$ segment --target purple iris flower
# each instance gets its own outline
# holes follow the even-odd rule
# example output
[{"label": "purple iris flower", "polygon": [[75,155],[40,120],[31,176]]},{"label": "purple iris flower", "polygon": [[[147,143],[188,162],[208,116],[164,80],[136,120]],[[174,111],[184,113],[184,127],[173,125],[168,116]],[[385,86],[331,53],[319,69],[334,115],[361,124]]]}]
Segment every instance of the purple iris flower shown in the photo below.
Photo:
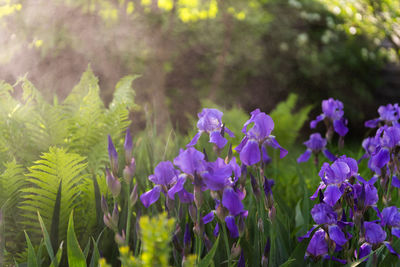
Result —
[{"label": "purple iris flower", "polygon": [[207,171],[202,174],[203,180],[207,188],[211,190],[217,191],[222,190],[227,186],[232,186],[234,182],[231,177],[234,176],[236,181],[241,175],[241,170],[240,166],[236,163],[236,159],[232,158],[230,162],[227,165],[222,158],[217,158],[216,162],[207,162]]},{"label": "purple iris flower", "polygon": [[336,159],[336,158],[326,147],[327,142],[325,138],[322,138],[320,134],[318,133],[313,133],[315,134],[311,134],[309,140],[303,143],[307,148],[305,152],[301,155],[299,157],[297,160],[298,163],[308,161],[312,153],[317,154],[322,151],[325,156],[331,161],[337,160]]},{"label": "purple iris flower", "polygon": [[397,207],[395,206],[390,206],[392,207],[387,207],[382,210],[381,217],[381,225],[383,226],[387,226],[391,227],[391,234],[399,238],[400,238],[400,213]]},{"label": "purple iris flower", "polygon": [[393,125],[397,124],[400,117],[400,109],[399,105],[396,103],[394,104],[388,104],[385,106],[381,106],[378,108],[379,118],[374,119],[366,121],[364,126],[370,128],[374,128],[378,127],[380,121],[388,125]]},{"label": "purple iris flower", "polygon": [[161,162],[155,167],[154,174],[149,176],[148,179],[157,185],[152,189],[144,193],[139,197],[144,206],[147,208],[152,204],[158,200],[162,191],[169,199],[174,199],[175,193],[179,195],[181,202],[186,203],[193,201],[193,195],[184,189],[184,184],[186,180],[186,175],[180,175],[179,171],[176,170],[173,165],[170,161]]},{"label": "purple iris flower", "polygon": [[[258,109],[251,112],[251,117],[244,125],[242,131],[245,135],[240,144],[236,148],[235,150],[240,153],[240,158],[243,163],[247,165],[252,165],[258,163],[262,158],[264,159],[268,158],[268,155],[261,155],[261,153],[265,154],[266,150],[261,148],[265,146],[269,146],[275,149],[280,149],[280,157],[282,158],[286,156],[288,152],[283,148],[279,144],[271,133],[274,127],[274,123],[271,117],[266,114]],[[247,129],[250,124],[254,125],[249,129]]]},{"label": "purple iris flower", "polygon": [[400,126],[388,126],[386,125],[378,129],[375,137],[377,142],[379,142],[376,147],[375,151],[371,155],[371,157],[368,165],[369,165],[370,169],[379,174],[381,169],[390,161],[390,155],[394,149],[400,145]]},{"label": "purple iris flower", "polygon": [[325,231],[322,229],[318,229],[314,234],[309,243],[306,252],[306,256],[311,255],[314,257],[316,257],[324,255],[328,253],[328,245],[325,239]]},{"label": "purple iris flower", "polygon": [[183,172],[192,176],[193,177],[195,173],[201,173],[205,171],[206,169],[206,162],[204,159],[205,157],[203,153],[199,151],[194,148],[191,147],[183,151],[181,148],[180,154],[174,159],[174,164],[179,167],[182,171]]},{"label": "purple iris flower", "polygon": [[201,113],[198,113],[198,117],[199,119],[197,123],[197,127],[199,131],[193,138],[187,146],[188,147],[194,146],[198,141],[200,137],[203,132],[209,134],[210,138],[210,142],[216,144],[218,148],[222,148],[226,145],[227,141],[221,134],[222,128],[230,137],[234,137],[234,134],[227,128],[223,126],[222,119],[223,113],[216,109],[212,109],[204,108]]},{"label": "purple iris flower", "polygon": [[323,120],[326,119],[332,123],[333,125],[334,131],[343,137],[347,134],[348,130],[349,129],[345,126],[347,125],[347,120],[342,116],[344,115],[343,108],[343,104],[342,102],[338,100],[334,100],[333,98],[329,98],[328,100],[323,100],[322,103],[322,109],[323,113],[318,116],[317,116],[315,120],[311,121],[310,126],[311,129],[315,128],[318,123]]},{"label": "purple iris flower", "polygon": [[324,163],[321,168],[319,175],[321,178],[322,182],[315,193],[311,198],[313,201],[318,195],[319,190],[326,189],[324,193],[324,197],[323,201],[333,207],[343,194],[346,187],[351,186],[348,182],[349,177],[358,176],[358,168],[357,161],[351,158],[345,156],[341,156],[330,165],[328,163]]},{"label": "purple iris flower", "polygon": [[365,221],[364,224],[365,234],[365,238],[366,242],[372,245],[377,245],[385,241],[387,235],[380,225],[373,222],[371,222]]},{"label": "purple iris flower", "polygon": [[322,224],[327,225],[328,229],[327,233],[328,233],[330,239],[334,241],[337,245],[342,246],[347,242],[347,239],[341,228],[338,226],[337,215],[332,208],[332,207],[324,203],[319,203],[321,204],[316,204],[311,211],[311,214],[314,220],[317,224]]}]

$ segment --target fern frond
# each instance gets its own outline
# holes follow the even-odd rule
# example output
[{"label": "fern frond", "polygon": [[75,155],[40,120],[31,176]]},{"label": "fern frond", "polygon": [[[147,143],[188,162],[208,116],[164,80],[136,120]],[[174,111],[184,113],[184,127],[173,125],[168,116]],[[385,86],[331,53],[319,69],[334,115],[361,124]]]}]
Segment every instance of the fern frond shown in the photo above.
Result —
[{"label": "fern frond", "polygon": [[51,229],[52,215],[54,212],[55,203],[60,182],[62,181],[61,199],[59,225],[59,240],[65,240],[67,227],[68,217],[73,208],[80,204],[79,197],[80,199],[85,182],[88,178],[87,174],[83,174],[87,164],[84,157],[74,153],[67,153],[64,149],[55,147],[50,147],[49,152],[43,153],[40,160],[36,161],[34,165],[30,167],[27,180],[30,184],[30,188],[25,188],[21,190],[24,194],[20,209],[24,211],[24,218],[23,222],[24,226],[34,234],[40,235],[40,228],[37,222],[37,210],[42,216],[47,229]]}]

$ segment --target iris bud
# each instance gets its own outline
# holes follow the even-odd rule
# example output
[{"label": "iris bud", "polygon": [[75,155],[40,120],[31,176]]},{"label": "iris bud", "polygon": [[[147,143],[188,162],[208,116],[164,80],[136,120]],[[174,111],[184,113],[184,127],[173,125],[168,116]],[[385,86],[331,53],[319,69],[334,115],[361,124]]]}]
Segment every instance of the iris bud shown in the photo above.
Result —
[{"label": "iris bud", "polygon": [[138,185],[136,183],[130,195],[130,203],[131,207],[133,207],[137,201],[138,197],[137,189]]}]

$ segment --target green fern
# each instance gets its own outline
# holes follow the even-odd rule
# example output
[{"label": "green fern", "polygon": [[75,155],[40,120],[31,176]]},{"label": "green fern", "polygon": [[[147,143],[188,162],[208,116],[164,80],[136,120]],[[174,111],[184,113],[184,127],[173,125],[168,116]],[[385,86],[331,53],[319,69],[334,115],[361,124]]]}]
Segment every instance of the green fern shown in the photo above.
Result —
[{"label": "green fern", "polygon": [[75,207],[83,204],[79,202],[82,192],[85,188],[84,184],[88,178],[88,174],[83,174],[87,164],[84,157],[74,153],[67,153],[63,148],[50,147],[49,152],[42,155],[40,160],[36,161],[34,166],[30,166],[27,180],[30,184],[30,188],[23,188],[21,191],[25,193],[20,207],[24,212],[24,218],[23,222],[24,226],[34,234],[40,235],[40,227],[37,222],[37,211],[39,211],[43,218],[45,225],[49,230],[52,226],[52,222],[56,219],[51,217],[54,211],[57,194],[60,183],[62,182],[59,224],[59,240],[65,240],[68,218],[68,216]]}]

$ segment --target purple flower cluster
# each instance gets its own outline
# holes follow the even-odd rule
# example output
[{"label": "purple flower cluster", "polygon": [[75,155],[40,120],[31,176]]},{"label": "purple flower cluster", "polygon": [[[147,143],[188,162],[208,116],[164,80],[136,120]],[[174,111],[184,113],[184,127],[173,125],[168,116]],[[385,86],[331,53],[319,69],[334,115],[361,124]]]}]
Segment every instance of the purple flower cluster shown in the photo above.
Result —
[{"label": "purple flower cluster", "polygon": [[344,118],[343,103],[338,100],[334,100],[332,97],[327,100],[322,100],[322,114],[318,115],[315,120],[311,121],[310,128],[314,129],[320,121],[324,121],[327,127],[327,131],[326,136],[329,141],[332,136],[334,131],[342,137],[346,135],[348,131],[347,124],[347,119]]},{"label": "purple flower cluster", "polygon": [[[367,127],[375,127],[381,124],[374,137],[369,137],[363,141],[362,146],[365,150],[365,155],[360,159],[369,158],[368,166],[372,173],[372,177],[368,180],[364,179],[358,172],[358,162],[354,159],[344,155],[334,160],[332,164],[323,163],[319,173],[321,181],[316,191],[310,198],[314,200],[318,198],[320,203],[316,204],[311,211],[312,218],[316,224],[307,234],[299,238],[300,241],[311,237],[306,252],[306,256],[317,260],[321,258],[338,261],[344,264],[348,261],[340,258],[344,256],[348,259],[351,254],[356,259],[367,257],[383,244],[391,253],[400,256],[392,247],[393,237],[400,238],[400,212],[396,206],[390,206],[393,187],[400,187],[400,182],[397,178],[399,174],[400,130],[399,121],[399,109],[397,104],[379,107],[380,118],[366,122]],[[308,159],[311,152],[319,151],[324,148],[326,144],[320,136],[313,136],[306,144],[310,152],[305,152],[298,160]],[[334,112],[330,108],[328,114],[334,114],[338,118],[343,116],[341,102],[330,99],[323,104],[323,108],[330,103],[337,106]],[[382,213],[378,208],[383,205]],[[349,241],[357,238],[355,243]],[[375,220],[371,220],[373,216],[377,216]],[[379,191],[376,185],[380,186]]]},{"label": "purple flower cluster", "polygon": [[[260,172],[259,180],[255,179],[251,173],[253,189],[263,186],[264,190],[264,206],[269,212],[270,218],[274,217],[275,210],[272,193],[273,180],[264,177],[263,172],[264,163],[269,158],[266,150],[267,146],[280,150],[280,158],[286,156],[287,151],[279,145],[275,137],[271,134],[274,127],[274,123],[271,117],[257,109],[251,113],[251,117],[244,125],[242,131],[245,136],[235,150],[239,153],[242,166],[239,165],[230,147],[228,155],[224,160],[219,154],[228,142],[224,137],[225,132],[231,137],[235,136],[222,122],[222,112],[215,109],[204,109],[198,115],[199,119],[197,124],[198,132],[187,146],[185,150],[181,149],[178,156],[174,160],[161,162],[155,167],[154,173],[147,178],[154,184],[153,188],[141,195],[140,199],[143,205],[147,208],[159,200],[161,195],[165,195],[165,207],[169,213],[173,212],[177,200],[176,194],[179,198],[179,203],[186,204],[192,222],[185,221],[185,216],[181,217],[185,224],[184,242],[182,250],[185,258],[187,253],[191,235],[189,225],[193,224],[193,232],[203,240],[206,246],[210,242],[204,230],[205,225],[209,224],[217,218],[213,232],[217,236],[221,231],[221,227],[226,227],[231,238],[235,239],[244,234],[245,223],[248,213],[244,206],[243,201],[246,196],[246,178],[249,168]],[[194,147],[203,133],[207,133],[210,138],[210,142],[216,144],[218,155],[214,161],[210,161],[205,153],[198,150]],[[240,247],[231,249],[241,251],[239,262],[244,266],[244,258],[243,251]]]}]

